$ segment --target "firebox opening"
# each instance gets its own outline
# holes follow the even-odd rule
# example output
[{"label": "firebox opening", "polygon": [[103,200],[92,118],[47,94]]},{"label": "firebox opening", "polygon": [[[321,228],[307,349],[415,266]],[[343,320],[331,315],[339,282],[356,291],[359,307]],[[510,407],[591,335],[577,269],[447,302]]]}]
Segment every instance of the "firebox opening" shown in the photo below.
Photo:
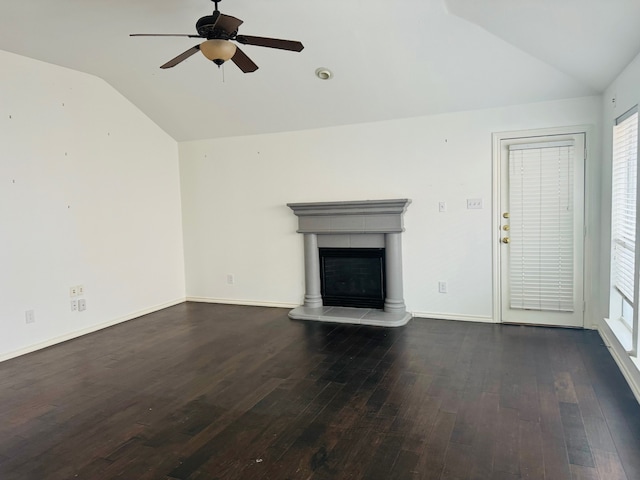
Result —
[{"label": "firebox opening", "polygon": [[334,306],[381,309],[384,307],[385,293],[385,248],[319,248],[320,263],[321,291],[323,306]]}]

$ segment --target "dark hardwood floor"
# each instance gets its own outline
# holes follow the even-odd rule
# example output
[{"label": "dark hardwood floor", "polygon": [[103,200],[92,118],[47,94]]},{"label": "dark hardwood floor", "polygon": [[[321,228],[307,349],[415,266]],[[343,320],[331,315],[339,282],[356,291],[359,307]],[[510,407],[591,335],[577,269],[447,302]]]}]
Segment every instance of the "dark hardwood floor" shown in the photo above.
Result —
[{"label": "dark hardwood floor", "polygon": [[290,321],[284,309],[186,303],[44,350],[0,364],[0,479],[41,480],[70,479],[358,479],[539,479],[640,480],[640,408],[597,332],[414,319],[407,327],[392,329]]}]

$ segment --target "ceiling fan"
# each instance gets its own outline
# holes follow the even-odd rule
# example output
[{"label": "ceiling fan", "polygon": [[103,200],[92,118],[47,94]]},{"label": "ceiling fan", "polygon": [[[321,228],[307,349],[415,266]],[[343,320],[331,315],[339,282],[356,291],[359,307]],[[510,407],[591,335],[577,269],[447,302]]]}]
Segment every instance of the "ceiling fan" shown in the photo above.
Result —
[{"label": "ceiling fan", "polygon": [[231,60],[245,73],[253,72],[259,67],[235,44],[230,41],[234,41],[244,45],[252,45],[299,52],[305,47],[298,41],[286,40],[238,34],[238,27],[244,22],[240,19],[221,13],[218,9],[218,3],[222,0],[212,0],[215,4],[215,9],[212,15],[202,17],[196,23],[197,34],[133,34],[129,36],[169,36],[199,38],[206,38],[204,42],[189,49],[164,64],[160,68],[165,69],[173,67],[180,63],[199,51],[207,58],[220,67],[226,60]]}]

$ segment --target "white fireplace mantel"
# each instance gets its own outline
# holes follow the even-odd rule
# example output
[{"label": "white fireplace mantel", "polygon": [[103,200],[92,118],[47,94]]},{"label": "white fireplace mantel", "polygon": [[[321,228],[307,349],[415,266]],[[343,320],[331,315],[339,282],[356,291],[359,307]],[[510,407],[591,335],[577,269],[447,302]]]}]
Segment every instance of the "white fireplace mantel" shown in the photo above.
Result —
[{"label": "white fireplace mantel", "polygon": [[[289,317],[294,319],[390,326],[400,326],[406,324],[412,316],[407,312],[403,297],[401,235],[404,230],[403,223],[403,215],[411,200],[406,199],[355,201],[306,203],[293,203],[287,204],[299,219],[297,232],[304,234],[305,290],[304,304],[289,312]],[[385,247],[386,295],[383,310],[323,306],[320,290],[320,275],[318,249],[319,240],[326,247],[328,243],[346,247],[373,244]]]}]

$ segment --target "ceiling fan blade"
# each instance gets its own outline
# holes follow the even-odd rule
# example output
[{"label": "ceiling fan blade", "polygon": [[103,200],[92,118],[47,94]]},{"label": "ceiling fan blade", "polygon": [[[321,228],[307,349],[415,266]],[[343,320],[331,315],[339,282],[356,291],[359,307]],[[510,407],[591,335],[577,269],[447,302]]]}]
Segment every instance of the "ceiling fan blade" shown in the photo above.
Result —
[{"label": "ceiling fan blade", "polygon": [[181,62],[185,60],[200,50],[200,46],[196,45],[164,64],[159,68],[165,69],[173,67]]},{"label": "ceiling fan blade", "polygon": [[221,29],[230,34],[237,31],[238,27],[244,22],[237,18],[223,14],[220,14],[215,26]]},{"label": "ceiling fan blade", "polygon": [[179,37],[200,38],[204,38],[200,35],[192,34],[130,34],[131,37],[142,37],[140,36],[149,37]]},{"label": "ceiling fan blade", "polygon": [[258,67],[240,48],[236,47],[236,51],[234,55],[231,59],[244,73],[249,73],[254,71],[258,69]]},{"label": "ceiling fan blade", "polygon": [[253,45],[299,52],[304,48],[303,44],[299,41],[295,41],[253,36],[247,35],[237,35],[236,40],[240,43],[246,45]]}]

